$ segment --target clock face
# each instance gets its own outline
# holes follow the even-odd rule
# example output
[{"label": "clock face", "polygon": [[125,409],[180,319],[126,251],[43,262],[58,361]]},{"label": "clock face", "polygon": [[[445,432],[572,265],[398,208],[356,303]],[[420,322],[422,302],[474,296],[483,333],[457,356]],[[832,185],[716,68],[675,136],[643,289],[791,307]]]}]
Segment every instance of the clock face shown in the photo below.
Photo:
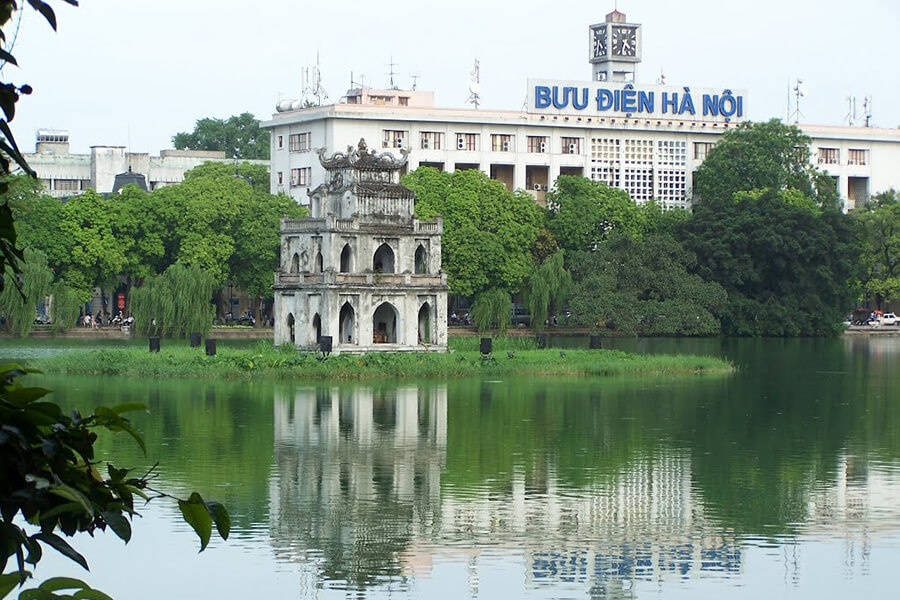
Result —
[{"label": "clock face", "polygon": [[592,55],[595,59],[607,56],[607,34],[605,28],[601,28],[593,30],[593,46]]},{"label": "clock face", "polygon": [[613,53],[622,56],[628,56],[632,57],[636,55],[636,32],[634,28],[620,27],[614,27],[612,30],[612,49]]}]

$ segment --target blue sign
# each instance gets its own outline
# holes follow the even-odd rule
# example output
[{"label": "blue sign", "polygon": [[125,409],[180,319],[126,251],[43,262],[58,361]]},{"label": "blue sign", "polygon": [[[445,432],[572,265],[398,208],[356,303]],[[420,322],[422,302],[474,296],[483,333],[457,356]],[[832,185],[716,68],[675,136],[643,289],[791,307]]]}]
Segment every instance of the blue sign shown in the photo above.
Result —
[{"label": "blue sign", "polygon": [[744,117],[744,96],[727,89],[720,92],[708,90],[693,93],[689,87],[682,88],[658,86],[638,90],[633,84],[626,84],[620,87],[600,83],[585,85],[562,85],[554,83],[535,82],[531,90],[532,106],[537,111],[548,110],[552,112],[579,113],[587,112],[612,116],[619,114],[629,117],[652,116],[666,116],[684,118],[722,119],[726,121],[737,120]]}]

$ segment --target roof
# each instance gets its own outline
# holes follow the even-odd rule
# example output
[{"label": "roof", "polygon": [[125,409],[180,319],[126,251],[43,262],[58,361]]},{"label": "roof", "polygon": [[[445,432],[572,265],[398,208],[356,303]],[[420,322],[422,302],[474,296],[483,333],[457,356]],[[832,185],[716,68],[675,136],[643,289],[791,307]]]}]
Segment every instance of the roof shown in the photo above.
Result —
[{"label": "roof", "polygon": [[401,149],[402,158],[397,158],[389,152],[376,154],[375,150],[369,150],[364,139],[360,139],[356,150],[349,146],[346,153],[336,152],[330,158],[326,158],[326,149],[322,147],[318,150],[320,162],[325,169],[332,170],[347,168],[372,171],[391,171],[398,170],[406,164],[408,157],[408,151]]}]

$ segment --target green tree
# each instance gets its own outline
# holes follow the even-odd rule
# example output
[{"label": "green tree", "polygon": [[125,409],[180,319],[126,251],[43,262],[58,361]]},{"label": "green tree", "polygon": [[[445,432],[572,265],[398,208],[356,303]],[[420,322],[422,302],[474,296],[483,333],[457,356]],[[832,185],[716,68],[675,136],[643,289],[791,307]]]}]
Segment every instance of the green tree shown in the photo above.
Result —
[{"label": "green tree", "polygon": [[94,287],[106,287],[113,285],[126,264],[124,246],[114,235],[114,200],[100,195],[90,189],[82,195],[71,199],[63,205],[61,221],[57,225],[69,245],[68,261],[61,266],[61,275],[75,288],[82,291],[89,291]]},{"label": "green tree", "polygon": [[531,317],[532,327],[537,331],[541,331],[550,314],[554,314],[552,309],[561,307],[570,292],[572,284],[571,276],[564,266],[564,250],[559,250],[540,264],[536,265],[526,281],[522,290],[525,304]]},{"label": "green tree", "polygon": [[268,193],[270,188],[269,169],[264,165],[254,164],[244,162],[233,165],[217,162],[206,162],[186,172],[184,176],[185,180],[201,177],[222,177],[241,178],[250,183],[254,190],[264,193]]},{"label": "green tree", "polygon": [[23,175],[18,175],[9,180],[10,192],[7,197],[15,220],[19,247],[42,251],[46,256],[49,266],[56,272],[60,272],[68,263],[71,253],[72,241],[60,227],[63,217],[63,205],[60,200],[43,193],[41,185],[36,179]]},{"label": "green tree", "polygon": [[642,209],[633,202],[625,191],[579,176],[560,176],[548,194],[548,227],[561,247],[571,252],[595,250],[613,230],[637,236],[644,230],[645,222]]},{"label": "green tree", "polygon": [[5,274],[7,281],[0,293],[0,310],[5,314],[8,328],[11,333],[20,337],[27,337],[32,328],[36,315],[37,306],[49,293],[54,273],[48,268],[46,257],[43,253],[35,250],[26,249],[24,253],[25,261],[22,268],[20,286],[16,286],[12,279],[18,276],[10,272]]},{"label": "green tree", "polygon": [[770,335],[783,336],[836,334],[854,296],[852,287],[860,251],[850,219],[834,207],[811,210],[808,205],[794,201],[772,188],[762,193],[739,193],[726,200],[704,200],[695,206],[693,217],[681,227],[681,239],[686,249],[698,256],[694,271],[705,280],[719,283],[728,293],[728,301],[719,313],[724,333],[731,335],[752,336]]},{"label": "green tree", "polygon": [[207,334],[211,328],[214,312],[212,298],[216,285],[215,277],[196,265],[187,266],[178,262],[168,268],[162,275],[147,278],[141,286],[133,289],[132,306],[137,332],[170,337],[185,337],[193,333]]},{"label": "green tree", "polygon": [[646,335],[712,335],[719,332],[719,323],[715,315],[727,298],[720,284],[705,281],[688,271],[696,265],[696,257],[687,251],[669,234],[653,233],[637,238],[616,232],[594,252],[583,252],[573,260],[575,284],[568,304],[575,320],[595,330],[605,327],[622,333]]},{"label": "green tree", "polygon": [[481,171],[467,170],[448,173],[427,167],[421,167],[403,177],[402,182],[416,193],[416,213],[419,218],[427,220],[439,215],[443,217],[442,262],[451,290],[471,297],[487,290],[497,288],[511,292],[518,290],[532,268],[531,250],[537,240],[542,223],[541,210],[526,192],[510,193],[502,183],[490,179]]},{"label": "green tree", "polygon": [[874,297],[877,308],[881,309],[884,303],[900,299],[900,194],[892,189],[873,196],[865,206],[857,209],[852,215],[859,226],[862,249],[860,264],[860,279],[863,289]]},{"label": "green tree", "polygon": [[476,297],[471,312],[472,316],[480,333],[485,333],[492,329],[496,330],[497,334],[502,336],[506,334],[510,321],[510,313],[512,306],[509,293],[505,290],[500,288],[493,288],[480,292]]},{"label": "green tree", "polygon": [[173,135],[172,142],[176,149],[224,151],[228,158],[269,160],[270,142],[270,132],[261,129],[259,120],[249,113],[243,113],[226,119],[212,118],[204,118],[197,120],[193,132],[180,132]]},{"label": "green tree", "polygon": [[835,205],[838,199],[834,188],[810,164],[809,137],[805,136],[798,127],[783,124],[775,118],[767,122],[743,123],[723,134],[694,175],[694,180],[700,201],[729,199],[737,192],[766,189],[781,190],[794,189],[821,205]]}]

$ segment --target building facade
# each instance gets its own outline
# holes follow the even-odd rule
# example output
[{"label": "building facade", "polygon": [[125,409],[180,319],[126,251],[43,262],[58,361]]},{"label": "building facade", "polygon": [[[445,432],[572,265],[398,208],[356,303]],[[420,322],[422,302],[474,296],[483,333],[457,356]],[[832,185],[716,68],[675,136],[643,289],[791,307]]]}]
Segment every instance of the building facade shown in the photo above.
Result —
[{"label": "building facade", "polygon": [[[593,75],[591,82],[529,80],[526,108],[520,111],[498,111],[436,107],[431,92],[396,90],[350,89],[342,103],[294,110],[287,102],[263,126],[272,130],[271,192],[285,192],[306,205],[308,191],[324,181],[326,171],[316,160],[313,149],[343,147],[362,137],[379,141],[381,148],[389,152],[409,151],[408,170],[427,165],[443,170],[479,169],[512,189],[525,189],[541,204],[546,204],[546,193],[559,175],[581,175],[625,190],[637,204],[655,200],[665,208],[688,207],[693,196],[693,174],[722,134],[745,120],[747,101],[745,93],[732,88],[702,89],[686,86],[638,85],[635,80],[642,49],[641,25],[627,22],[623,13],[612,12],[604,22],[589,27],[589,58]],[[900,185],[900,129],[800,125],[811,140],[811,161],[832,177],[846,209],[852,209],[870,195]]]},{"label": "building facade", "polygon": [[[116,177],[125,174],[143,177],[149,191],[183,181],[185,172],[206,162],[233,164],[235,160],[226,158],[224,151],[162,150],[158,156],[152,156],[148,153],[129,152],[124,146],[92,146],[89,154],[74,154],[70,152],[69,134],[65,131],[39,130],[36,137],[36,148],[34,154],[25,154],[26,161],[36,172],[46,193],[54,197],[65,198],[79,195],[90,188],[102,194],[115,192]],[[268,166],[268,161],[252,160],[247,162]]]},{"label": "building facade", "polygon": [[276,345],[291,344],[299,348],[316,349],[324,336],[330,337],[334,352],[447,350],[447,278],[441,269],[441,219],[431,222],[419,221],[414,215],[414,192],[399,183],[399,173],[407,161],[405,150],[399,159],[390,153],[377,153],[360,140],[358,146],[326,157],[324,148],[316,154],[327,177],[310,194],[310,218],[281,221],[281,266],[276,274],[274,312]]}]

